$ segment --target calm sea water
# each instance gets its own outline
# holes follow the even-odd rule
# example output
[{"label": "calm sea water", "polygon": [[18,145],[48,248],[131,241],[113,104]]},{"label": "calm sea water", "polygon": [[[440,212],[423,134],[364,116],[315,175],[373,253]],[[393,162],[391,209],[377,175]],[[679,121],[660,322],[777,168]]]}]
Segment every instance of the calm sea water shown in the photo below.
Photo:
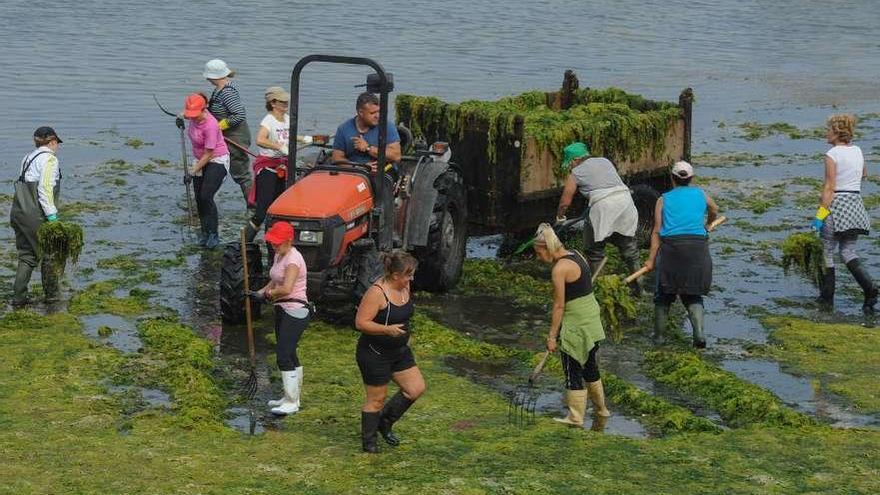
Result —
[{"label": "calm sea water", "polygon": [[[685,1],[596,0],[588,2],[542,0],[505,2],[397,0],[378,2],[191,1],[111,2],[91,0],[45,3],[4,0],[0,12],[4,27],[0,35],[3,82],[0,88],[0,165],[14,170],[36,126],[51,123],[66,140],[62,159],[72,164],[121,155],[130,150],[108,141],[103,129],[155,143],[143,150],[147,155],[174,158],[180,151],[175,127],[154,105],[152,93],[175,110],[189,91],[210,89],[201,76],[203,64],[210,58],[221,57],[237,70],[252,127],[263,117],[262,90],[269,85],[289,85],[290,72],[297,59],[311,52],[371,56],[395,74],[397,91],[436,95],[451,100],[494,98],[537,88],[549,90],[558,87],[565,69],[576,69],[583,87],[617,86],[658,99],[676,100],[680,90],[691,85],[696,91],[696,149],[714,142],[715,121],[787,121],[803,126],[820,125],[833,106],[862,113],[880,109],[880,37],[872,35],[880,24],[880,9],[874,0],[807,2],[801,0]],[[364,69],[324,65],[307,69],[303,87],[303,126],[312,131],[332,131],[341,119],[350,116]]]}]

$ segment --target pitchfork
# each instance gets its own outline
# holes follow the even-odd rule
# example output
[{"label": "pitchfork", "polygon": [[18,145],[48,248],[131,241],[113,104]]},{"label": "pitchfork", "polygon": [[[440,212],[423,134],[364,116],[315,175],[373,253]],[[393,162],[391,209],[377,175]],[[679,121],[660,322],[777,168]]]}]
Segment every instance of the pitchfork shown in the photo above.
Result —
[{"label": "pitchfork", "polygon": [[245,297],[245,311],[247,331],[247,338],[250,366],[250,372],[247,380],[244,386],[244,394],[247,400],[253,399],[256,395],[258,387],[258,379],[256,371],[256,362],[252,314],[249,279],[249,266],[247,258],[247,248],[245,227],[240,230],[241,248],[241,253],[243,268],[244,289]]},{"label": "pitchfork", "polygon": [[[545,365],[550,355],[549,351],[545,351],[538,363],[530,374],[528,378],[527,384],[517,386],[508,396],[509,400],[508,409],[508,423],[521,425],[532,424],[535,422],[535,411],[538,398],[536,392],[535,384]],[[595,284],[597,278],[603,269],[607,262],[608,258],[604,257],[591,276],[591,283]]]}]

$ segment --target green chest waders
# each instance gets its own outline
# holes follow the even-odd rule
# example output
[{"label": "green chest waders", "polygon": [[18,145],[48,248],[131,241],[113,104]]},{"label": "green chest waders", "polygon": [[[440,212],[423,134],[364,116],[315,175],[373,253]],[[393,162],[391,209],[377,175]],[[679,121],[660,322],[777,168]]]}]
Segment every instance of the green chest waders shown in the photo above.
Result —
[{"label": "green chest waders", "polygon": [[[48,300],[57,297],[58,290],[57,272],[41,254],[37,237],[37,231],[39,227],[46,219],[38,198],[38,182],[28,182],[24,180],[26,173],[35,159],[40,155],[48,152],[44,151],[36,155],[22,167],[22,171],[18,179],[14,184],[14,196],[10,216],[10,222],[15,232],[16,246],[18,253],[18,266],[13,289],[14,295],[13,304],[27,302],[28,286],[32,271],[42,259],[41,275],[44,292]],[[60,195],[60,178],[53,192],[56,203]]]}]

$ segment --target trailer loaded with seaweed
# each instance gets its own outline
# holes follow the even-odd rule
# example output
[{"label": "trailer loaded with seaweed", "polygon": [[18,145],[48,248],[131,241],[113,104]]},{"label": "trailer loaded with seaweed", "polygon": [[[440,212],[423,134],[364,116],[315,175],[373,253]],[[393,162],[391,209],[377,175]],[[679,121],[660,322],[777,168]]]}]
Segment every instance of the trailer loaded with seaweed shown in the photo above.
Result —
[{"label": "trailer loaded with seaweed", "polygon": [[653,225],[653,207],[660,193],[669,188],[668,168],[674,161],[690,159],[693,91],[689,88],[681,92],[678,103],[652,101],[616,88],[602,89],[580,88],[576,74],[566,70],[562,88],[553,92],[534,91],[492,102],[472,100],[459,103],[448,103],[434,97],[399,95],[396,100],[397,122],[410,128],[416,140],[450,142],[454,161],[461,166],[467,187],[469,223],[477,229],[486,232],[521,232],[532,228],[540,222],[553,220],[564,177],[559,167],[563,146],[574,141],[586,142],[594,155],[606,156],[614,162],[622,178],[631,187],[640,217],[639,237],[646,238]]}]

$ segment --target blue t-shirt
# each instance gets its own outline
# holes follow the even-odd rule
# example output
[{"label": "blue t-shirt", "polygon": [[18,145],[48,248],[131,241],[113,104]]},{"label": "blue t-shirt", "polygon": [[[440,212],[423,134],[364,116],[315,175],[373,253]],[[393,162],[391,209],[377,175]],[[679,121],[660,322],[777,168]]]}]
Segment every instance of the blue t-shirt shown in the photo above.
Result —
[{"label": "blue t-shirt", "polygon": [[[366,163],[376,160],[368,154],[357,151],[354,146],[353,138],[359,136],[363,138],[372,146],[378,146],[379,131],[378,126],[371,127],[366,133],[358,132],[355,122],[354,116],[340,125],[337,129],[334,139],[333,149],[343,151],[349,161],[357,163]],[[401,141],[395,125],[390,120],[387,124],[386,144],[391,144]]]},{"label": "blue t-shirt", "polygon": [[693,235],[706,236],[705,221],[708,206],[705,194],[700,188],[691,186],[679,186],[663,194],[663,203],[662,224],[660,236],[665,237],[680,235]]}]

